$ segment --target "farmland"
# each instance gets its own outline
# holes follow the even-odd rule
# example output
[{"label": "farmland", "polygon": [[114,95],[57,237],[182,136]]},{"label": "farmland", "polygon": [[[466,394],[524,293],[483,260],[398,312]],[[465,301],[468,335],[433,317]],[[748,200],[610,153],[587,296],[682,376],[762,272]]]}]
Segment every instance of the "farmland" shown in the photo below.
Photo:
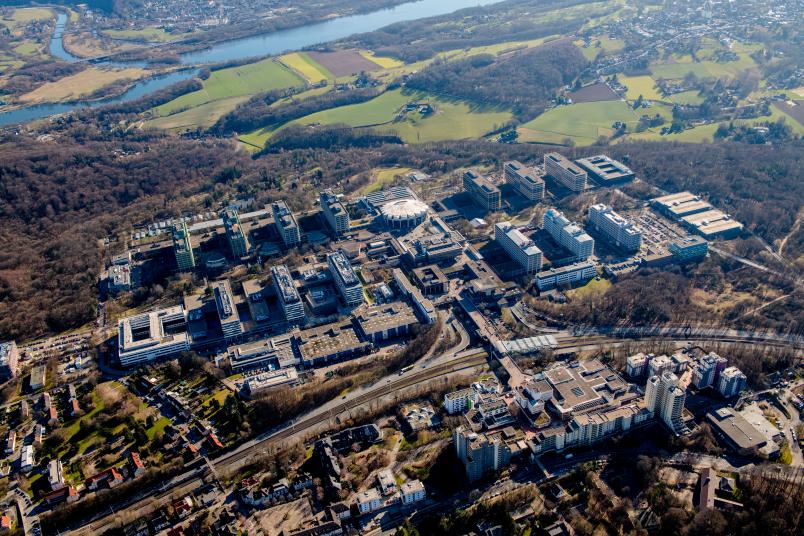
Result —
[{"label": "farmland", "polygon": [[310,58],[309,54],[302,52],[295,52],[283,55],[279,59],[280,62],[300,75],[310,83],[313,84],[326,80],[334,79],[334,75],[321,65]]},{"label": "farmland", "polygon": [[653,101],[659,101],[666,100],[658,91],[655,84],[655,81],[652,77],[645,75],[639,76],[619,76],[620,83],[627,87],[626,98],[630,101],[635,101],[641,95],[646,99]]},{"label": "farmland", "polygon": [[362,72],[369,72],[381,69],[381,66],[365,57],[355,50],[343,50],[332,52],[311,52],[308,54],[309,58],[321,66],[336,77],[340,77],[360,74]]},{"label": "farmland", "polygon": [[303,85],[304,81],[297,75],[274,59],[267,59],[255,63],[214,71],[207,80],[203,82],[204,88],[177,98],[154,109],[154,115],[159,116],[167,116],[207,103],[235,97],[252,95],[274,89]]},{"label": "farmland", "polygon": [[561,144],[568,138],[580,145],[588,145],[594,143],[601,136],[609,136],[613,133],[612,124],[618,121],[624,122],[632,126],[638,119],[636,115],[627,104],[621,101],[604,101],[581,103],[558,107],[550,110],[531,121],[522,125],[519,129],[520,141],[529,142]]},{"label": "farmland", "polygon": [[249,96],[237,96],[213,101],[199,105],[177,113],[162,117],[158,117],[145,123],[148,127],[179,131],[193,130],[199,127],[206,128],[214,124],[219,118],[233,109],[239,104],[247,100]]},{"label": "farmland", "polygon": [[47,83],[28,93],[21,96],[19,100],[26,103],[53,102],[77,100],[89,95],[93,92],[115,82],[126,80],[133,81],[149,74],[145,69],[131,68],[119,70],[105,69],[91,67],[74,75],[65,77],[57,81]]}]

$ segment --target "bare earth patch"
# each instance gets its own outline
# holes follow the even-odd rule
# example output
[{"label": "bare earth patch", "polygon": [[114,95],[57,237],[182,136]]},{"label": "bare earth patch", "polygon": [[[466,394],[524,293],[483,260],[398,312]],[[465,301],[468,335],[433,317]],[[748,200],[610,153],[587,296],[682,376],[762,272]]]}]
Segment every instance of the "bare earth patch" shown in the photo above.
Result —
[{"label": "bare earth patch", "polygon": [[574,103],[608,101],[619,100],[619,96],[605,84],[601,83],[597,83],[592,85],[584,87],[578,90],[573,92],[569,95]]},{"label": "bare earth patch", "polygon": [[353,50],[344,50],[346,51],[326,52],[310,52],[308,55],[315,61],[324,67],[337,77],[354,75],[364,71],[369,72],[381,69],[381,66],[367,59],[357,51]]}]

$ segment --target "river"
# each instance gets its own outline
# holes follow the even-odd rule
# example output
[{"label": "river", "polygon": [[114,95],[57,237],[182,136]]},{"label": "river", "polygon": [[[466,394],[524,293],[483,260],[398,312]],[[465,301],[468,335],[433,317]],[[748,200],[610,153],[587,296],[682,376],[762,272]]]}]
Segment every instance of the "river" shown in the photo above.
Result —
[{"label": "river", "polygon": [[[345,38],[356,34],[370,32],[395,23],[442,15],[466,8],[495,4],[504,0],[419,0],[368,13],[337,18],[296,28],[217,43],[208,49],[181,54],[181,62],[189,67],[209,63],[215,63],[276,54]],[[6,112],[0,113],[0,126],[26,122],[68,112],[81,107],[95,107],[135,100],[180,81],[190,78],[197,73],[197,69],[190,68],[165,75],[157,76],[138,82],[120,96],[90,102],[80,101],[67,103],[35,105]],[[72,62],[80,60],[64,49],[62,38],[68,15],[59,11],[49,49],[53,56]],[[119,62],[104,61],[100,65],[123,65]]]}]

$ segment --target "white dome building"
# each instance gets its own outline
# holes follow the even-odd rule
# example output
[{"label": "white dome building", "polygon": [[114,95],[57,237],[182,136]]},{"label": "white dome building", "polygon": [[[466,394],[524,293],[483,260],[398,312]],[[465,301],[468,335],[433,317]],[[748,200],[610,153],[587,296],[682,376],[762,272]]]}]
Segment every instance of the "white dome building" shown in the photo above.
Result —
[{"label": "white dome building", "polygon": [[426,204],[418,200],[412,199],[399,199],[401,200],[392,201],[382,206],[381,213],[384,221],[387,226],[392,229],[408,229],[416,227],[426,220],[429,208]]}]

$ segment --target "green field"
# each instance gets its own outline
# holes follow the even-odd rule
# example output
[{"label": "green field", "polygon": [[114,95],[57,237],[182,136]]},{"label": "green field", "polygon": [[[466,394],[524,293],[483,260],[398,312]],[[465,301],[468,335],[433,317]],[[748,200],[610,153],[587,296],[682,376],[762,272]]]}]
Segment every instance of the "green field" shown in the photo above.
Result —
[{"label": "green field", "polygon": [[204,88],[177,98],[154,109],[154,116],[166,116],[214,101],[242,96],[248,96],[276,89],[303,85],[305,81],[293,72],[273,59],[267,59],[255,63],[214,71],[209,78],[203,82]]},{"label": "green field", "polygon": [[33,21],[49,19],[54,17],[54,12],[46,8],[30,7],[32,8],[23,8],[15,9],[9,18],[0,19],[0,23],[13,30],[17,25],[23,25]]},{"label": "green field", "polygon": [[673,103],[685,105],[697,105],[702,104],[704,100],[697,90],[689,90],[691,91],[686,91],[672,95],[670,99]]},{"label": "green field", "polygon": [[601,136],[610,136],[613,132],[611,127],[614,122],[619,121],[627,123],[629,128],[636,124],[638,117],[626,102],[620,101],[594,102],[580,103],[559,107],[549,110],[533,120],[522,125],[519,129],[519,141],[524,142],[535,142],[561,144],[568,138],[572,139],[577,145],[588,145],[593,143]]},{"label": "green field", "polygon": [[[412,143],[457,139],[479,138],[496,127],[504,124],[513,117],[509,112],[500,110],[479,109],[461,101],[453,101],[418,93],[404,93],[400,89],[386,92],[368,102],[321,111],[291,122],[290,124],[313,125],[345,124],[352,127],[373,127],[386,132],[395,132],[407,142]],[[395,120],[398,111],[409,101],[430,101],[436,109],[434,114],[425,117],[416,112],[408,113],[406,117],[400,120]],[[240,137],[241,141],[261,148],[265,143],[278,129],[260,129],[244,135]]]},{"label": "green field", "polygon": [[654,79],[647,75],[635,76],[625,76],[619,76],[620,82],[627,87],[626,98],[630,101],[635,101],[641,95],[646,99],[653,101],[661,101],[665,99],[659,92]]},{"label": "green field", "polygon": [[162,28],[152,27],[148,27],[140,29],[120,30],[103,30],[103,34],[113,39],[130,40],[150,42],[168,42],[173,41],[191,36],[193,32],[181,34],[173,34],[166,31]]},{"label": "green field", "polygon": [[323,66],[316,62],[305,53],[301,52],[295,52],[279,57],[279,61],[296,72],[312,84],[325,80],[332,80],[336,77]]},{"label": "green field", "polygon": [[725,77],[732,78],[745,70],[756,68],[756,64],[749,55],[748,51],[737,51],[735,46],[735,51],[739,57],[737,61],[721,62],[706,60],[695,62],[691,56],[687,55],[681,56],[675,55],[668,61],[657,62],[651,65],[650,69],[654,78],[677,79],[682,78],[691,72],[700,78],[721,78]]},{"label": "green field", "polygon": [[239,96],[209,102],[171,115],[156,118],[145,123],[146,126],[161,129],[182,131],[193,130],[199,127],[203,128],[207,128],[211,126],[222,116],[231,111],[239,104],[247,100],[250,96]]},{"label": "green field", "polygon": [[14,50],[17,54],[24,55],[31,55],[35,54],[39,52],[39,47],[36,43],[30,42],[25,42],[14,48]]},{"label": "green field", "polygon": [[584,47],[584,41],[582,40],[575,41],[576,46],[578,46],[585,58],[591,61],[595,59],[601,51],[608,53],[609,52],[617,52],[623,49],[625,45],[625,41],[618,39],[613,39],[607,36],[600,36],[590,39],[588,47]]}]

